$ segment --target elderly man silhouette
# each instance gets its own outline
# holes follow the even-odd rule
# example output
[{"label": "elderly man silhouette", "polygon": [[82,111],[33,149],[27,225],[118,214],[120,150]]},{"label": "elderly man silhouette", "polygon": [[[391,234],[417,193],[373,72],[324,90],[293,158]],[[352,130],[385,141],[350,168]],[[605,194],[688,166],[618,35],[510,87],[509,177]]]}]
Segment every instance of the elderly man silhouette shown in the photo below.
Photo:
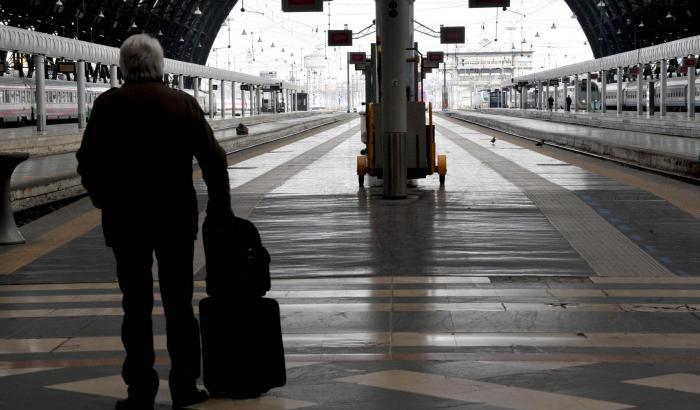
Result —
[{"label": "elderly man silhouette", "polygon": [[111,247],[115,256],[118,281],[122,292],[124,314],[121,332],[126,355],[122,370],[123,379],[128,386],[128,398],[117,402],[116,409],[152,409],[159,384],[158,373],[153,369],[155,359],[152,325],[153,291],[152,265],[154,252],[157,259],[159,284],[167,327],[167,347],[171,361],[169,384],[174,408],[179,408],[207,400],[207,392],[196,389],[196,381],[200,373],[200,349],[199,326],[193,312],[193,247],[197,232],[198,209],[192,174],[192,159],[197,159],[208,188],[208,214],[224,218],[231,214],[226,154],[216,141],[197,101],[186,93],[167,87],[163,82],[163,51],[158,40],[140,33],[127,39],[120,49],[120,66],[125,82],[122,87],[109,90],[97,98],[78,153],[78,171],[94,205],[102,210],[102,226],[107,246]]}]

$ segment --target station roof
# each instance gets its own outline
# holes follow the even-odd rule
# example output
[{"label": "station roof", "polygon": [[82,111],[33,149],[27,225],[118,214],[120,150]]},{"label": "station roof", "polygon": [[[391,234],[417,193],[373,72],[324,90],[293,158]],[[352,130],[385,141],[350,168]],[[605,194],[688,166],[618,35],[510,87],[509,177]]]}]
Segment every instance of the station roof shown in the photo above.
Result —
[{"label": "station roof", "polygon": [[0,20],[7,25],[14,26],[115,47],[119,47],[129,35],[144,32],[157,36],[163,46],[167,58],[200,64],[205,64],[209,53],[221,26],[238,0],[0,0]]},{"label": "station roof", "polygon": [[592,49],[595,59],[640,48],[656,45],[691,36],[700,35],[700,25],[697,21],[700,17],[700,1],[694,0],[565,0],[578,19]]},{"label": "station roof", "polygon": [[[0,19],[8,25],[40,31],[116,47],[130,34],[144,32],[157,35],[163,45],[168,58],[201,64],[205,64],[215,39],[226,18],[239,0],[0,0]],[[700,26],[696,19],[700,18],[700,1],[694,0],[565,0],[579,21],[596,58],[679,39],[700,34]]]}]

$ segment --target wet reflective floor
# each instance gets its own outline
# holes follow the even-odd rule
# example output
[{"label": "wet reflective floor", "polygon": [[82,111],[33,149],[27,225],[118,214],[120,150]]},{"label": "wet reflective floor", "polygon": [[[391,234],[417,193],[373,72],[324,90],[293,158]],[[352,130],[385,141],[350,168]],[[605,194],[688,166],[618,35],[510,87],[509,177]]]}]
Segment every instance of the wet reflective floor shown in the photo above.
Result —
[{"label": "wet reflective floor", "polygon": [[[251,157],[234,157],[229,161],[234,212],[255,222],[272,257],[273,290],[267,295],[280,302],[289,384],[253,401],[213,400],[195,407],[202,409],[625,409],[697,409],[700,401],[700,225],[696,216],[660,196],[610,175],[597,174],[500,137],[494,142],[478,129],[438,117],[438,152],[448,154],[447,183],[441,188],[435,176],[412,182],[407,200],[385,201],[376,180],[366,188],[358,188],[354,160],[361,147],[357,120],[311,133],[307,137]],[[114,399],[126,393],[118,373],[122,356],[119,335],[121,307],[110,253],[101,246],[99,220],[84,200],[27,226],[28,245],[0,250],[0,408],[112,408]],[[153,314],[160,377],[167,375],[163,314],[159,297]],[[200,247],[195,260],[196,276],[195,299],[204,298],[204,266]],[[695,201],[699,188],[672,181],[668,183]],[[162,390],[158,408],[168,408],[167,388]],[[203,202],[205,185],[196,181]],[[621,168],[620,173],[640,172]]]}]

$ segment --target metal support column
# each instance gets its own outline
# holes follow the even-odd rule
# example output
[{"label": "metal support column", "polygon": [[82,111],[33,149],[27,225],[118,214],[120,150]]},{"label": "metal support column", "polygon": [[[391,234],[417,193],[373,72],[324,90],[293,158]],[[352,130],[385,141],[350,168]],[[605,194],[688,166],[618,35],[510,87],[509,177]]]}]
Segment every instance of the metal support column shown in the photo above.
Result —
[{"label": "metal support column", "polygon": [[231,93],[232,107],[231,112],[232,110],[232,118],[234,118],[235,120],[236,114],[236,84],[235,82],[231,82]]},{"label": "metal support column", "polygon": [[523,110],[527,109],[527,97],[528,87],[526,86],[520,89],[520,109]]},{"label": "metal support column", "polygon": [[638,63],[637,66],[637,115],[640,116],[644,113],[643,109],[644,105],[643,92],[644,91],[643,86],[643,65],[640,63]]},{"label": "metal support column", "polygon": [[178,75],[178,79],[177,77],[178,83],[178,89],[182,91],[183,89],[184,91],[184,75]]},{"label": "metal support column", "polygon": [[254,114],[255,110],[254,91],[254,85],[250,84],[249,87],[249,97],[250,113],[251,118],[255,113]]},{"label": "metal support column", "polygon": [[377,0],[377,19],[381,22],[378,28],[382,42],[382,92],[381,111],[383,128],[382,132],[383,150],[383,174],[384,198],[406,198],[407,173],[405,153],[407,130],[407,110],[406,87],[408,86],[405,67],[405,49],[409,39],[410,0],[387,1]]},{"label": "metal support column", "polygon": [[621,115],[623,111],[623,82],[624,72],[622,67],[617,67],[617,91],[616,95],[617,107],[617,115]]},{"label": "metal support column", "polygon": [[572,105],[574,106],[574,112],[578,112],[578,103],[580,100],[580,79],[578,74],[574,74],[574,93]]},{"label": "metal support column", "polygon": [[557,81],[557,85],[554,86],[554,111],[558,111],[559,105],[559,88],[558,83]]},{"label": "metal support column", "polygon": [[45,80],[45,57],[38,54],[34,56],[34,65],[36,69],[35,75],[36,89],[35,95],[36,107],[36,112],[35,116],[38,132],[42,132],[46,130],[46,103]]},{"label": "metal support column", "polygon": [[687,113],[689,119],[695,119],[695,105],[696,83],[696,70],[695,65],[688,67],[688,74],[687,72],[688,83],[687,96],[688,94],[687,103]]},{"label": "metal support column", "polygon": [[[111,88],[115,88],[119,87],[118,70],[118,66],[113,64],[114,65],[110,65],[110,84]],[[182,76],[179,77],[182,78]]]},{"label": "metal support column", "polygon": [[246,105],[245,94],[244,90],[241,90],[241,117],[245,117],[246,115]]},{"label": "metal support column", "polygon": [[200,105],[203,110],[204,108],[200,103],[199,100],[199,89],[200,79],[199,77],[195,77],[194,79],[193,77],[193,95],[198,104]]},{"label": "metal support column", "polygon": [[589,72],[588,75],[586,87],[586,99],[585,97],[586,105],[586,112],[590,112],[589,113],[593,111],[592,92],[592,74],[593,73]]},{"label": "metal support column", "polygon": [[256,108],[255,110],[257,115],[261,115],[262,100],[261,85],[256,86]]},{"label": "metal support column", "polygon": [[346,60],[347,82],[347,113],[351,113],[351,105],[350,98],[351,100],[350,92],[351,94],[350,87],[350,54],[348,51],[346,54]]},{"label": "metal support column", "polygon": [[213,86],[214,80],[210,78],[208,82],[208,86],[209,106],[209,118],[212,119],[214,118],[216,113],[215,102]]},{"label": "metal support column", "polygon": [[226,106],[225,101],[225,80],[220,80],[220,88],[221,108],[221,119],[224,119],[225,117]]},{"label": "metal support column", "polygon": [[660,74],[659,78],[660,84],[660,99],[659,103],[660,107],[660,116],[665,118],[667,111],[667,79],[668,63],[666,59],[662,59],[660,63]]},{"label": "metal support column", "polygon": [[81,61],[76,62],[77,93],[78,95],[78,126],[80,130],[86,127],[87,118],[86,117],[86,93],[85,70],[85,62],[81,60]]},{"label": "metal support column", "polygon": [[603,70],[600,74],[602,76],[601,81],[601,94],[600,92],[601,98],[600,105],[602,113],[606,113],[607,109],[607,70]]}]

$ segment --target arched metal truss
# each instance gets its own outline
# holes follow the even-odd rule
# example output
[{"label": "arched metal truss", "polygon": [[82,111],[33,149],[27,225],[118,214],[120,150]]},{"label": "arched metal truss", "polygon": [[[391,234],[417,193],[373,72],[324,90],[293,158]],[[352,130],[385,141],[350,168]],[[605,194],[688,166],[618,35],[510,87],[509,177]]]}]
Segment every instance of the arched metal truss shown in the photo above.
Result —
[{"label": "arched metal truss", "polygon": [[[200,64],[205,64],[209,53],[222,24],[238,0],[40,0],[0,0],[0,21],[9,26],[13,26],[114,47],[118,47],[129,35],[137,33],[147,33],[157,36],[163,46],[167,58]],[[199,9],[201,13],[194,12]]]},{"label": "arched metal truss", "polygon": [[696,23],[700,15],[700,1],[696,0],[565,0],[580,23],[591,47],[595,58],[600,58],[606,56],[640,48],[656,45],[700,34],[700,25]]}]

